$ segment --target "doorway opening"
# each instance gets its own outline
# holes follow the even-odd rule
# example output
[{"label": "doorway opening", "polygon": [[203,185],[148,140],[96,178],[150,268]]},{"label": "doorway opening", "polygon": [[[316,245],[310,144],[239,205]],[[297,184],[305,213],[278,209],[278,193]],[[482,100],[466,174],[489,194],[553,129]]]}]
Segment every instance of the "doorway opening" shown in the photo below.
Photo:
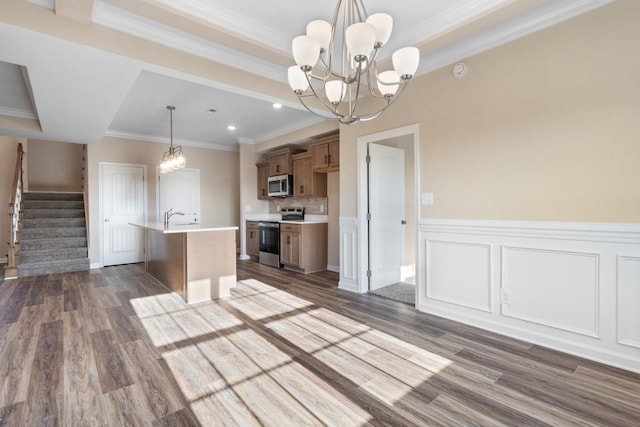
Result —
[{"label": "doorway opening", "polygon": [[359,138],[358,217],[364,220],[359,221],[360,251],[359,286],[360,292],[367,292],[417,306],[416,277],[416,238],[418,231],[418,167],[418,125],[413,125]]}]

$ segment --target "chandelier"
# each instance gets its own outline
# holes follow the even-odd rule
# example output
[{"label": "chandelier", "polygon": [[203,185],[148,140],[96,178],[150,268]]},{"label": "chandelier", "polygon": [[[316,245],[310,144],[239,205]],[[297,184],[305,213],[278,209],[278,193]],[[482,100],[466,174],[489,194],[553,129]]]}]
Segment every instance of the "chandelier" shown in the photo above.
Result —
[{"label": "chandelier", "polygon": [[166,106],[170,113],[170,146],[169,150],[163,153],[162,159],[160,165],[161,173],[166,173],[176,169],[185,168],[185,159],[182,150],[181,146],[173,147],[173,122],[172,118],[174,109],[175,111],[175,106]]},{"label": "chandelier", "polygon": [[[332,22],[317,20],[310,22],[306,28],[307,34],[293,38],[292,45],[293,56],[297,65],[288,68],[288,80],[292,89],[307,110],[324,118],[334,118],[345,124],[374,119],[389,107],[404,89],[417,70],[419,63],[419,50],[414,47],[401,48],[392,54],[393,70],[379,71],[376,60],[380,50],[390,38],[394,19],[386,13],[378,13],[368,16],[362,0],[338,0]],[[357,105],[367,97],[366,108]],[[318,106],[323,112],[317,112]]]}]

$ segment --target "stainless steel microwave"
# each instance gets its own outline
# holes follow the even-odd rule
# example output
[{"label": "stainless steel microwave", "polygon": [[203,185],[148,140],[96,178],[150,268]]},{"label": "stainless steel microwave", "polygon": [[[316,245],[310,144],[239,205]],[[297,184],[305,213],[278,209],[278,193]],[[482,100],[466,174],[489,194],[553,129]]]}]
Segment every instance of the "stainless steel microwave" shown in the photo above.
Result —
[{"label": "stainless steel microwave", "polygon": [[268,196],[273,197],[280,197],[291,196],[293,193],[293,175],[280,175],[268,177]]}]

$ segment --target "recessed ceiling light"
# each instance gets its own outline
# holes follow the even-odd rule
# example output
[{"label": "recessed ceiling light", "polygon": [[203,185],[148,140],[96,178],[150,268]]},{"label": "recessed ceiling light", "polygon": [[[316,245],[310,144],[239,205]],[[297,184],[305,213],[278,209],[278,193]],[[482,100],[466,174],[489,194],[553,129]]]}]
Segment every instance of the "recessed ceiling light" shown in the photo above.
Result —
[{"label": "recessed ceiling light", "polygon": [[283,105],[280,103],[274,103],[273,106],[273,108],[278,109],[282,108]]},{"label": "recessed ceiling light", "polygon": [[227,128],[228,130],[233,131],[237,129],[235,125],[228,125]]}]

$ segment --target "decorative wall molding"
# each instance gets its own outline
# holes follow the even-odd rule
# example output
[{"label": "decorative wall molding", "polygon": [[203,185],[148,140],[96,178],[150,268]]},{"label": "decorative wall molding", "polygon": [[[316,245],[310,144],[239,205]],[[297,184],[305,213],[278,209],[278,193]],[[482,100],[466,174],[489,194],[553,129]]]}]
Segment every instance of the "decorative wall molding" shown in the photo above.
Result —
[{"label": "decorative wall molding", "polygon": [[358,223],[357,218],[353,217],[339,217],[340,248],[340,271],[339,288],[355,292],[360,292],[358,285],[358,235],[357,231]]},{"label": "decorative wall molding", "polygon": [[[420,221],[418,238],[421,249],[417,267],[421,270],[418,297],[418,309],[436,315],[629,370],[640,372],[640,311],[636,305],[640,295],[640,224],[570,223],[507,221],[449,220],[429,219]],[[479,310],[476,304],[468,304],[487,292],[485,277],[489,277],[490,310]],[[478,278],[470,281],[459,280],[457,269],[464,270],[470,268]],[[489,276],[479,268],[484,258],[490,259]],[[487,248],[491,249],[465,251],[460,248]]]},{"label": "decorative wall molding", "polygon": [[426,239],[426,296],[429,298],[483,311],[491,312],[491,245],[466,242],[457,240],[436,240]]},{"label": "decorative wall molding", "polygon": [[637,306],[640,299],[640,253],[634,254],[618,254],[617,261],[617,316],[617,342],[623,345],[640,349],[640,313],[640,307]]},{"label": "decorative wall molding", "polygon": [[502,315],[594,337],[599,337],[599,273],[598,268],[600,261],[598,254],[527,247],[502,246],[502,292],[509,292],[508,302],[502,300]]}]

